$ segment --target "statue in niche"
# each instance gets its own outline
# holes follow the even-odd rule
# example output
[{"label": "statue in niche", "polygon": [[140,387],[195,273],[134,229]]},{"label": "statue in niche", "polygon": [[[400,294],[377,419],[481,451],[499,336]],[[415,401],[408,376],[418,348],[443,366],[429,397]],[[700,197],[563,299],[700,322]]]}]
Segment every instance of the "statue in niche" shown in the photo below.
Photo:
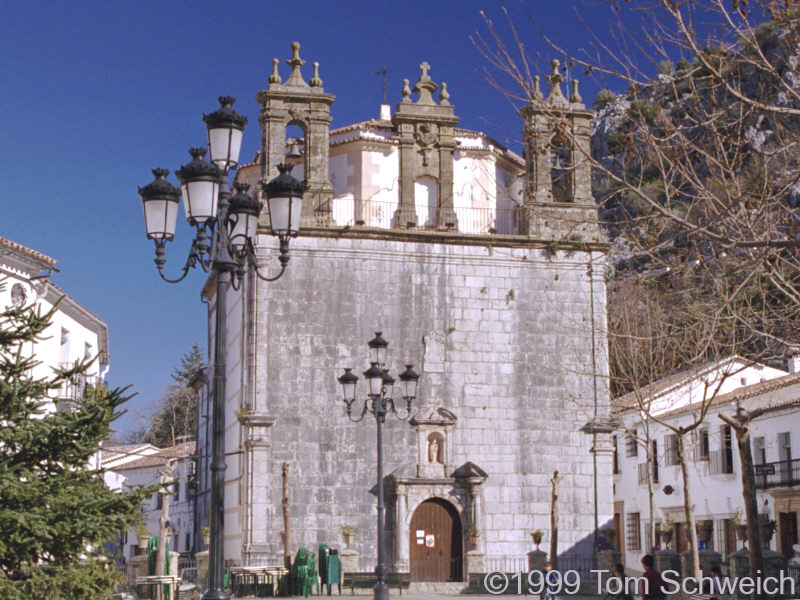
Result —
[{"label": "statue in niche", "polygon": [[429,441],[428,454],[428,458],[430,463],[441,463],[440,456],[440,446],[439,441],[435,436]]}]

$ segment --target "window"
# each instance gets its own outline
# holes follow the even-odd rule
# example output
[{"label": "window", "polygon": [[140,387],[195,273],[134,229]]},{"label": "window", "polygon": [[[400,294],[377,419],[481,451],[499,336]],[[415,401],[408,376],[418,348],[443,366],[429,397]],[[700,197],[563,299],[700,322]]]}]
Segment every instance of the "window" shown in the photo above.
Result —
[{"label": "window", "polygon": [[780,464],[780,476],[783,483],[791,480],[791,463],[792,459],[791,446],[791,439],[790,432],[783,432],[778,435],[778,453]]},{"label": "window", "polygon": [[677,435],[673,434],[669,434],[665,436],[665,466],[674,466],[679,464],[678,447],[678,442]]},{"label": "window", "polygon": [[180,481],[176,480],[173,485],[174,495],[173,501],[176,503],[180,500]]},{"label": "window", "polygon": [[766,460],[765,451],[765,437],[758,437],[753,439],[753,460],[755,465],[765,464]]},{"label": "window", "polygon": [[612,436],[613,450],[613,458],[612,456],[613,464],[613,474],[619,474],[618,447],[618,439],[616,435]]},{"label": "window", "polygon": [[698,462],[701,461],[709,461],[709,436],[707,428],[692,431],[693,441],[693,446],[694,460]]},{"label": "window", "polygon": [[658,452],[657,441],[653,439],[652,444],[652,452],[651,456],[652,466],[652,471],[653,483],[659,483],[658,457]]},{"label": "window", "polygon": [[724,457],[726,469],[725,473],[733,473],[733,457],[732,434],[732,428],[728,425],[722,425],[722,449],[724,453]]},{"label": "window", "polygon": [[162,509],[163,505],[163,496],[160,492],[156,492],[156,509],[158,510]]},{"label": "window", "polygon": [[69,357],[70,353],[69,344],[69,331],[62,327],[60,334],[60,361],[65,367],[69,362]]},{"label": "window", "polygon": [[626,450],[626,457],[636,457],[638,454],[638,446],[636,438],[636,431],[635,429],[630,432],[626,434],[625,446]]},{"label": "window", "polygon": [[626,516],[626,546],[628,550],[635,551],[641,550],[640,529],[640,513],[628,513]]},{"label": "window", "polygon": [[92,345],[89,343],[85,343],[84,352],[84,359],[88,360],[92,358],[93,354]]}]

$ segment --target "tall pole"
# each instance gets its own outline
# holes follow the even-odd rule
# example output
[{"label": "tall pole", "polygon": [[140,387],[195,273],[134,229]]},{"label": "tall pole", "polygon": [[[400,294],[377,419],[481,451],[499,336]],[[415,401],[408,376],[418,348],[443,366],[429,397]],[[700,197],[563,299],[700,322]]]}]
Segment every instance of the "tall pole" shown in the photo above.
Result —
[{"label": "tall pole", "polygon": [[374,600],[388,600],[389,592],[385,579],[386,570],[384,552],[384,490],[382,456],[382,424],[385,419],[386,408],[384,398],[380,396],[373,399],[373,405],[377,428],[377,524],[378,562],[375,569],[377,580],[374,590]]},{"label": "tall pole", "polygon": [[225,399],[226,377],[226,337],[227,325],[226,294],[231,281],[231,272],[235,265],[228,251],[227,233],[224,224],[230,192],[227,185],[227,173],[224,173],[219,195],[220,213],[219,225],[216,231],[216,244],[214,250],[213,269],[216,276],[215,347],[212,416],[212,462],[210,466],[211,477],[210,528],[209,564],[208,588],[203,596],[203,600],[227,600],[229,595],[224,588],[224,550],[223,546],[224,528],[224,479],[226,467],[225,458]]}]

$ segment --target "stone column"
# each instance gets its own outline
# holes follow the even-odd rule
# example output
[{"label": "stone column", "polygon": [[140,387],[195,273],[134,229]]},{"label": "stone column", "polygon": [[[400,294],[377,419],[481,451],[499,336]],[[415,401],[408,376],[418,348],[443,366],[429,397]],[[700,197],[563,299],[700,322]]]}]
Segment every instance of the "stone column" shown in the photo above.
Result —
[{"label": "stone column", "polygon": [[207,575],[209,563],[209,550],[205,550],[195,554],[195,558],[197,562],[197,577],[198,581],[204,584],[207,578]]},{"label": "stone column", "polygon": [[[720,566],[721,562],[721,555],[715,551],[707,549],[702,549],[698,551],[700,560],[700,569],[706,574],[708,574],[713,566]],[[693,576],[692,571],[692,563],[691,552],[687,550],[681,554],[681,565],[684,576]]]},{"label": "stone column", "polygon": [[415,189],[414,166],[416,162],[416,144],[413,137],[413,125],[409,123],[403,123],[398,126],[399,134],[400,171],[398,205],[394,218],[396,228],[405,228],[409,222],[417,225],[418,219],[415,209]]},{"label": "stone column", "polygon": [[598,551],[597,556],[597,568],[606,572],[604,575],[613,573],[613,569],[614,565],[620,562],[621,554],[616,548],[612,547]]},{"label": "stone column", "polygon": [[452,135],[446,136],[445,133],[452,128],[442,128],[442,138],[439,143],[440,151],[440,158],[439,162],[440,168],[439,191],[439,213],[437,216],[437,225],[439,228],[446,227],[450,223],[452,228],[457,229],[458,225],[458,219],[454,210],[453,197],[453,182],[454,176],[453,155],[456,145]]},{"label": "stone column", "polygon": [[340,560],[341,574],[358,572],[358,559],[359,555],[357,551],[350,549],[346,549],[340,552]]},{"label": "stone column", "polygon": [[473,574],[482,574],[486,573],[485,555],[481,551],[471,550],[466,553],[466,562],[465,567],[466,575],[465,579],[469,581],[469,576]]},{"label": "stone column", "polygon": [[547,553],[541,550],[535,549],[527,553],[528,561],[528,571],[543,571],[547,557]]},{"label": "stone column", "polygon": [[396,505],[395,528],[395,563],[394,570],[397,572],[405,572],[409,571],[409,560],[410,556],[409,543],[409,533],[405,526],[408,509],[407,491],[398,489]]},{"label": "stone column", "polygon": [[663,573],[664,571],[669,570],[674,571],[680,574],[681,572],[681,559],[679,554],[675,551],[671,549],[657,550],[655,556],[655,561],[656,569]]}]

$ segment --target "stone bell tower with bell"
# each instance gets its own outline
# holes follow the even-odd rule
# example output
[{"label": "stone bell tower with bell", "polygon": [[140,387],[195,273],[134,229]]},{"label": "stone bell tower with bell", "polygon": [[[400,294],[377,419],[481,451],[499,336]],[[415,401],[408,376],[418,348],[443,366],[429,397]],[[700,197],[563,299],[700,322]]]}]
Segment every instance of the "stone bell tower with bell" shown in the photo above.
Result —
[{"label": "stone bell tower with bell", "polygon": [[[278,58],[273,59],[273,69],[269,79],[269,88],[257,93],[256,99],[261,105],[259,120],[261,127],[261,183],[265,184],[278,174],[277,165],[286,161],[286,128],[292,125],[298,126],[303,132],[303,172],[308,186],[304,197],[301,226],[307,227],[318,223],[325,225],[330,221],[333,186],[329,178],[329,144],[330,108],[335,96],[324,92],[319,74],[319,63],[313,62],[313,75],[308,83],[302,78],[301,67],[306,63],[299,56],[300,44],[295,41],[292,45],[292,58],[286,62],[292,69],[289,78],[283,83],[278,71]],[[269,218],[265,211],[262,215],[262,221]]]},{"label": "stone bell tower with bell", "polygon": [[564,80],[559,70],[559,60],[552,60],[552,73],[547,78],[550,85],[550,92],[546,99],[540,88],[540,76],[535,77],[531,102],[518,112],[524,121],[524,135],[526,168],[524,205],[526,210],[525,233],[540,240],[599,242],[601,236],[597,220],[597,210],[591,194],[590,122],[594,112],[586,108],[579,93],[577,79],[571,82],[572,89],[568,98],[562,93],[561,84]]}]

